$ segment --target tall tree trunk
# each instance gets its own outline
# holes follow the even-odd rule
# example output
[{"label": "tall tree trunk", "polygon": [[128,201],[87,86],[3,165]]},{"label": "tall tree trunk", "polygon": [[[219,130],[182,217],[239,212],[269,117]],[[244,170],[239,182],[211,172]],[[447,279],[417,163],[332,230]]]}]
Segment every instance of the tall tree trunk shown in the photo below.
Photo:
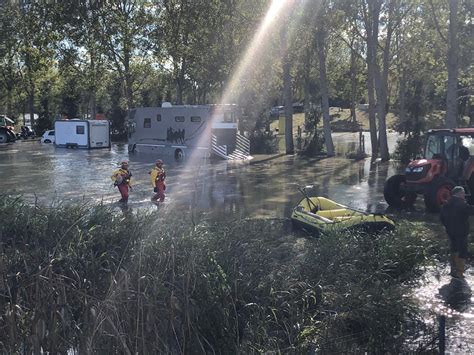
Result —
[{"label": "tall tree trunk", "polygon": [[458,0],[449,0],[449,25],[448,44],[447,65],[448,75],[446,105],[446,115],[445,120],[447,128],[453,128],[457,127],[458,106],[457,99],[458,68],[458,52],[459,48],[458,37]]},{"label": "tall tree trunk", "polygon": [[374,24],[373,19],[378,19],[380,11],[380,3],[376,0],[374,1],[368,1],[368,14],[366,22],[367,36],[367,77],[368,99],[369,107],[368,111],[369,117],[370,134],[372,150],[372,160],[376,159],[378,155],[378,148],[377,129],[376,118],[375,95],[375,87],[374,89],[376,72],[377,49],[378,35],[378,22]]},{"label": "tall tree trunk", "polygon": [[[122,4],[122,8],[120,11],[124,17],[124,22],[127,27],[124,31],[123,44],[123,60],[125,79],[125,91],[127,106],[127,111],[132,109],[134,107],[133,98],[133,80],[130,66],[132,57],[132,53],[134,48],[133,41],[133,36],[128,28],[129,22],[131,20],[127,0],[119,0]],[[126,122],[122,122],[123,126]]]},{"label": "tall tree trunk", "polygon": [[7,91],[7,95],[5,107],[5,111],[8,117],[13,119],[12,104],[13,88],[9,86],[8,85]]},{"label": "tall tree trunk", "polygon": [[317,41],[319,64],[320,83],[321,89],[322,108],[323,118],[323,131],[325,142],[327,152],[328,156],[334,156],[335,154],[334,146],[332,138],[330,121],[329,106],[329,100],[327,80],[326,67],[325,40],[326,33],[325,35],[324,29],[320,28],[317,32]]},{"label": "tall tree trunk", "polygon": [[[399,96],[398,103],[399,101],[398,114],[399,122],[400,122],[405,125],[406,121],[406,71],[402,64],[401,66],[400,64],[400,68],[399,70],[400,74],[399,83]],[[406,133],[406,128],[404,128],[404,133]]]},{"label": "tall tree trunk", "polygon": [[13,93],[15,85],[15,81],[14,77],[15,77],[13,70],[13,65],[11,56],[8,56],[7,71],[7,72],[4,77],[7,93],[6,103],[5,108],[7,116],[13,119],[13,114],[12,110],[13,102]]},{"label": "tall tree trunk", "polygon": [[91,67],[91,71],[93,75],[92,81],[93,83],[90,88],[90,97],[91,113],[91,117],[92,119],[96,119],[97,112],[96,93],[96,87],[95,82],[96,74],[95,76],[96,71],[95,64],[95,55],[96,55],[94,50],[92,50],[91,53],[91,61],[90,59]]},{"label": "tall tree trunk", "polygon": [[91,119],[96,119],[97,115],[97,110],[96,95],[96,91],[95,87],[93,88],[91,88],[91,95],[90,99],[91,111]]},{"label": "tall tree trunk", "polygon": [[133,101],[132,80],[130,68],[131,54],[129,48],[130,47],[126,44],[127,42],[124,45],[124,58],[123,62],[124,68],[124,82],[125,88],[124,88],[127,106],[126,110],[129,110],[133,108]]},{"label": "tall tree trunk", "polygon": [[34,130],[34,112],[35,90],[35,86],[33,78],[31,57],[29,53],[27,53],[26,57],[27,79],[28,86],[26,90],[28,95],[28,109],[30,116],[30,123],[33,130]]},{"label": "tall tree trunk", "polygon": [[[293,129],[293,115],[292,100],[291,77],[291,64],[288,51],[287,26],[282,26],[282,30],[280,31],[281,47],[281,59],[283,71],[283,98],[285,109],[285,146],[286,154],[294,154]],[[287,16],[284,23],[288,23],[288,18]]]},{"label": "tall tree trunk", "polygon": [[306,49],[304,65],[304,108],[305,122],[308,118],[308,115],[310,111],[310,80],[311,58],[311,47],[309,44]]},{"label": "tall tree trunk", "polygon": [[[355,49],[351,48],[351,62],[350,66],[351,88],[351,101],[350,106],[351,118],[352,122],[356,123],[357,122],[356,111],[356,107],[357,101],[356,97],[357,93],[356,92],[357,88],[356,84],[357,68],[356,56]],[[351,47],[353,47],[353,42],[352,40]]]},{"label": "tall tree trunk", "polygon": [[[390,158],[388,147],[386,122],[386,118],[388,97],[388,80],[390,60],[390,51],[393,28],[393,15],[395,2],[391,0],[389,4],[388,14],[389,18],[384,48],[383,49],[383,61],[382,59],[383,70],[380,74],[380,66],[376,63],[376,80],[375,85],[377,92],[377,105],[379,129],[379,141],[380,153],[382,161],[388,161]],[[374,18],[374,22],[378,27],[379,20]],[[376,14],[379,16],[380,12]]]},{"label": "tall tree trunk", "polygon": [[182,106],[183,102],[183,95],[185,78],[186,64],[186,59],[184,58],[183,57],[181,65],[179,69],[179,73],[176,82],[177,80],[177,104]]},{"label": "tall tree trunk", "polygon": [[30,117],[30,123],[33,130],[34,130],[35,126],[34,113],[34,103],[35,99],[34,88],[34,84],[32,83],[31,82],[28,94],[28,106]]}]

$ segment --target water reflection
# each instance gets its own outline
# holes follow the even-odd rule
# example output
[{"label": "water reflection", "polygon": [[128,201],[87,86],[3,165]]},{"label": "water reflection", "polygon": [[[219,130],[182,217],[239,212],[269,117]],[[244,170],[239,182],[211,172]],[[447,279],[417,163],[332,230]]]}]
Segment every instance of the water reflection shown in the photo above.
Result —
[{"label": "water reflection", "polygon": [[437,321],[438,317],[442,315],[446,317],[446,347],[454,353],[461,353],[465,354],[474,352],[472,338],[472,331],[474,316],[474,309],[472,299],[472,293],[470,285],[474,281],[473,273],[465,272],[466,279],[462,280],[452,278],[448,275],[449,271],[449,265],[444,265],[440,264],[435,267],[427,269],[423,283],[413,291],[413,296],[418,302],[418,307],[422,310],[427,324]]}]

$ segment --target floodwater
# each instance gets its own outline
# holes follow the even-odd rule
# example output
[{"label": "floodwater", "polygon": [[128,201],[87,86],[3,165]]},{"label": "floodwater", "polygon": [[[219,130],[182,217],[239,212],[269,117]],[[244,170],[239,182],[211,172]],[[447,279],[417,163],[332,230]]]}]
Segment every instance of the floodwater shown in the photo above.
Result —
[{"label": "floodwater", "polygon": [[[192,162],[177,162],[167,157],[162,157],[167,171],[167,200],[165,204],[177,206],[185,213],[191,209],[200,211],[225,213],[233,218],[246,217],[263,217],[278,218],[289,216],[292,209],[302,197],[297,186],[313,185],[312,193],[328,197],[362,210],[383,212],[387,206],[383,198],[383,184],[386,178],[395,172],[396,164],[371,164],[369,159],[358,161],[347,160],[343,157],[346,151],[356,151],[357,134],[338,134],[334,139],[340,156],[328,159],[310,159],[293,156],[285,156],[267,160],[257,157],[249,163],[199,160]],[[111,203],[118,200],[119,196],[117,189],[113,187],[110,177],[122,159],[129,160],[133,178],[133,187],[129,204],[131,208],[155,208],[149,202],[152,192],[148,173],[158,155],[128,154],[127,144],[114,144],[112,149],[84,150],[59,148],[37,142],[20,141],[13,144],[0,146],[0,178],[2,182],[0,192],[20,193],[29,201],[36,200],[47,204],[51,201],[83,199]]]},{"label": "floodwater", "polygon": [[[315,158],[309,159],[296,156],[257,157],[249,163],[199,160],[178,162],[164,158],[167,175],[167,196],[164,207],[186,215],[200,211],[220,219],[225,218],[232,220],[249,217],[286,218],[290,216],[291,210],[302,198],[297,186],[313,185],[312,194],[326,196],[357,209],[375,212],[386,212],[387,206],[383,197],[383,187],[385,179],[401,169],[395,162],[382,163],[378,162],[373,163],[368,159],[357,161],[346,159],[345,154],[358,150],[358,134],[343,133],[334,135],[337,157],[322,159]],[[134,182],[129,204],[131,209],[157,209],[149,200],[153,193],[149,180],[149,172],[158,156],[128,154],[127,144],[114,144],[111,149],[88,150],[64,149],[37,142],[19,142],[0,146],[0,192],[22,194],[26,200],[49,204],[56,200],[82,200],[101,201],[112,205],[121,197],[109,178],[122,159],[129,160]],[[427,270],[422,287],[414,289],[414,295],[427,315],[427,321],[435,324],[437,315],[443,314],[447,316],[447,350],[467,353],[474,350],[474,340],[470,334],[474,327],[474,310],[469,285],[474,283],[474,271],[468,270],[465,284],[450,279],[446,265],[439,265],[434,269]],[[413,220],[431,220],[433,225],[438,224],[437,216],[423,213],[423,206],[419,202],[417,210],[404,214],[392,215],[393,219],[409,218]],[[389,137],[389,148],[393,151],[397,137],[393,133]],[[366,151],[370,151],[370,138],[365,134]]]}]

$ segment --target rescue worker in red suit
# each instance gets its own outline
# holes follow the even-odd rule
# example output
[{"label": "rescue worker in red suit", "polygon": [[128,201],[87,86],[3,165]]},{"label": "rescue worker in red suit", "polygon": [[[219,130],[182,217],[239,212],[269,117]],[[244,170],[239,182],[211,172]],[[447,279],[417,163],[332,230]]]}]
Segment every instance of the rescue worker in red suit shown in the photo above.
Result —
[{"label": "rescue worker in red suit", "polygon": [[457,186],[452,189],[452,196],[448,202],[442,206],[440,217],[448,235],[450,244],[450,260],[451,270],[450,275],[456,278],[464,278],[465,264],[465,260],[468,255],[468,237],[470,229],[469,216],[474,215],[474,206],[468,205],[465,200],[465,192],[464,188],[460,186]]},{"label": "rescue worker in red suit", "polygon": [[114,182],[114,186],[117,186],[121,194],[121,198],[118,202],[124,203],[128,203],[129,191],[131,188],[131,180],[132,174],[129,170],[129,166],[127,161],[122,161],[120,169],[116,170],[111,177]]},{"label": "rescue worker in red suit", "polygon": [[166,189],[165,179],[166,177],[166,173],[163,167],[163,161],[159,158],[155,163],[155,167],[153,167],[150,173],[151,183],[154,189],[155,194],[151,200],[156,201],[163,202],[165,198],[165,194],[164,192]]}]

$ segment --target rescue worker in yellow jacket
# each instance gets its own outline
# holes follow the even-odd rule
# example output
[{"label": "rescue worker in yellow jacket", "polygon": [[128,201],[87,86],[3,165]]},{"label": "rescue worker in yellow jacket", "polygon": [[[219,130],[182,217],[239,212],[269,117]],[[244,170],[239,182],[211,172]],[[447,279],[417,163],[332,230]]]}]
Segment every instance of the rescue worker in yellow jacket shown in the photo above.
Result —
[{"label": "rescue worker in yellow jacket", "polygon": [[131,188],[131,180],[132,174],[129,169],[128,161],[122,161],[120,169],[114,171],[111,177],[114,182],[114,186],[117,186],[121,195],[119,202],[124,203],[128,203],[129,191]]},{"label": "rescue worker in yellow jacket", "polygon": [[151,183],[154,189],[155,194],[151,200],[156,201],[163,202],[165,198],[165,194],[166,186],[165,182],[166,174],[165,170],[163,167],[163,161],[160,159],[156,160],[155,165],[151,170],[150,175]]}]

